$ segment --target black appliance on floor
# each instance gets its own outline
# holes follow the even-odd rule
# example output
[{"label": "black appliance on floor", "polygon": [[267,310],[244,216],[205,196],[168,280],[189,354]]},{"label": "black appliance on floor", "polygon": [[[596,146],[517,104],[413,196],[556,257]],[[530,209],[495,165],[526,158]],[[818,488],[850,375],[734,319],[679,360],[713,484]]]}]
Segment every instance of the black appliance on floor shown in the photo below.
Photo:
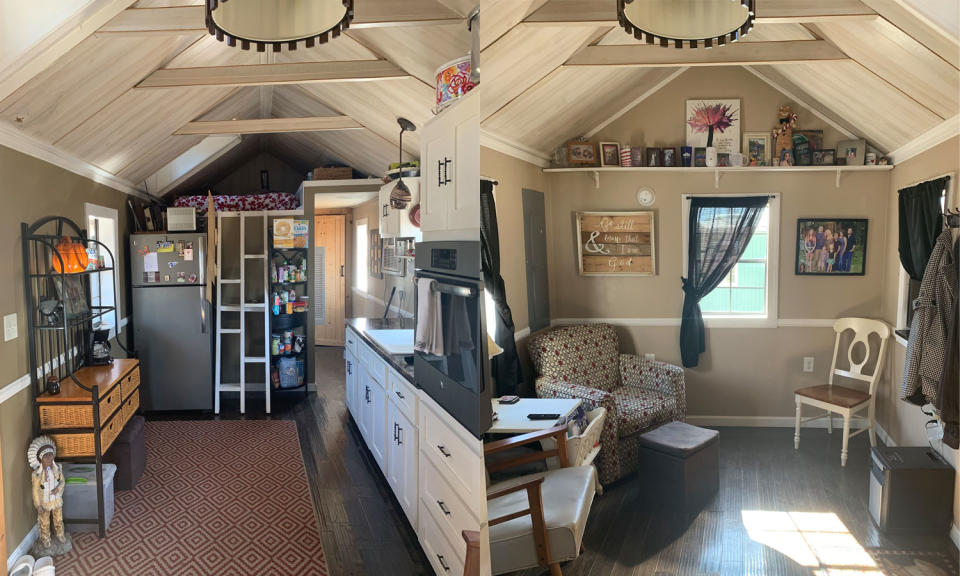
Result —
[{"label": "black appliance on floor", "polygon": [[416,253],[416,272],[415,309],[419,311],[420,281],[431,281],[431,290],[440,294],[439,321],[443,327],[445,344],[442,356],[415,350],[414,359],[415,383],[475,436],[480,437],[492,426],[490,366],[484,320],[484,292],[479,241],[434,241],[418,243]]},{"label": "black appliance on floor", "polygon": [[952,518],[955,471],[936,451],[929,447],[879,447],[872,448],[872,464],[869,493],[869,512],[880,530],[886,532],[907,532],[943,534],[949,530]]}]

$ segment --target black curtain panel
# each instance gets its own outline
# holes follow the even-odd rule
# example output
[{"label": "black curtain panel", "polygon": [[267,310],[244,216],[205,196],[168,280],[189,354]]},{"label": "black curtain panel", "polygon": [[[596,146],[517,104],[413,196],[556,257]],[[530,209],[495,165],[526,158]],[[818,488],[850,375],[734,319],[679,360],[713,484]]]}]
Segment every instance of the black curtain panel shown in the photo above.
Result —
[{"label": "black curtain panel", "polygon": [[496,321],[495,342],[503,349],[502,353],[494,357],[491,361],[495,395],[517,394],[523,378],[514,336],[515,327],[510,309],[507,303],[504,282],[500,272],[500,260],[499,237],[495,202],[493,192],[494,182],[483,180],[481,184],[481,253],[485,290],[491,295],[496,311]]},{"label": "black curtain panel", "polygon": [[705,334],[703,320],[699,304],[700,300],[718,286],[737,263],[753,235],[768,200],[768,196],[749,196],[745,197],[695,197],[690,200],[687,277],[682,279],[685,294],[680,335],[680,342],[682,362],[685,367],[697,367],[700,353],[705,352]]},{"label": "black curtain panel", "polygon": [[935,243],[943,228],[942,210],[939,202],[950,177],[943,177],[899,190],[899,253],[901,264],[913,280],[922,281],[924,270]]}]

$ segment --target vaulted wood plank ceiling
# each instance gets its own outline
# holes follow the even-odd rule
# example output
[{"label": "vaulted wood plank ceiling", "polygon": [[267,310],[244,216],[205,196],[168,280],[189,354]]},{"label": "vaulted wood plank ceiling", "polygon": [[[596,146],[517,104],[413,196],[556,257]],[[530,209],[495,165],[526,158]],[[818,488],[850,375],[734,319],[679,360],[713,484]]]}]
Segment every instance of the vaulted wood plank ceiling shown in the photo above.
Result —
[{"label": "vaulted wood plank ceiling", "polygon": [[[243,136],[249,142],[214,163],[220,168],[254,150],[269,149],[298,169],[336,160],[375,177],[397,156],[397,116],[406,116],[421,126],[432,116],[435,68],[471,49],[465,18],[477,0],[356,0],[356,23],[345,35],[312,49],[272,53],[245,52],[216,41],[203,30],[201,0],[91,0],[97,9],[80,30],[56,31],[70,41],[40,43],[0,85],[0,121],[28,136],[109,172],[142,189],[151,175],[202,140],[203,136],[174,134],[191,121],[330,116],[349,116],[364,128],[357,130]],[[784,93],[784,101],[799,101],[847,134],[865,137],[884,152],[891,152],[947,122],[957,122],[960,105],[960,38],[937,21],[957,21],[947,0],[916,6],[922,0],[758,0],[756,27],[735,50],[712,49],[709,65],[742,65]],[[486,137],[542,163],[567,139],[591,134],[692,67],[705,64],[703,51],[646,50],[616,25],[615,0],[484,0],[480,39],[484,89],[482,111]],[[140,88],[156,71],[221,66],[228,75],[250,75],[249,65],[267,66],[267,74],[291,63],[382,61],[384,69],[395,68],[391,78],[365,82],[342,80],[277,86],[259,77],[252,86]],[[417,156],[419,132],[404,136],[405,155]]]}]

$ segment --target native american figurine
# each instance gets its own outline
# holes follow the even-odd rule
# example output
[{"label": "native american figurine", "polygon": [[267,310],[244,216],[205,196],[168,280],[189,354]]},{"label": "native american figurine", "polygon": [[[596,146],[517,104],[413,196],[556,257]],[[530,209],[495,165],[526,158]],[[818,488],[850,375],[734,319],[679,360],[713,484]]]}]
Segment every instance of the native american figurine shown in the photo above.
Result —
[{"label": "native american figurine", "polygon": [[798,121],[797,114],[793,112],[789,105],[780,105],[778,113],[778,126],[774,128],[772,134],[775,141],[775,155],[772,157],[782,166],[788,166],[793,165],[793,130],[798,127]]},{"label": "native american figurine", "polygon": [[68,553],[73,546],[69,535],[65,533],[62,510],[63,502],[62,496],[65,484],[61,465],[55,461],[56,447],[52,438],[44,435],[34,439],[28,448],[27,459],[33,471],[31,475],[33,502],[38,514],[39,536],[33,550],[35,556],[58,555]]}]

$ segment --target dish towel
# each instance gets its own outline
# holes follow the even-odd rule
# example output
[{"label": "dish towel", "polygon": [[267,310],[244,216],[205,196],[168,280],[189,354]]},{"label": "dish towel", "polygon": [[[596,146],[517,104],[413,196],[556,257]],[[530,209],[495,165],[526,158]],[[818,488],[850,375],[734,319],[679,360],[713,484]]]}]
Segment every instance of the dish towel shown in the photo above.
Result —
[{"label": "dish towel", "polygon": [[417,282],[417,299],[415,345],[415,350],[431,355],[438,356],[444,356],[443,341],[443,333],[441,309],[441,294],[432,289],[436,281],[428,278],[419,278]]}]

